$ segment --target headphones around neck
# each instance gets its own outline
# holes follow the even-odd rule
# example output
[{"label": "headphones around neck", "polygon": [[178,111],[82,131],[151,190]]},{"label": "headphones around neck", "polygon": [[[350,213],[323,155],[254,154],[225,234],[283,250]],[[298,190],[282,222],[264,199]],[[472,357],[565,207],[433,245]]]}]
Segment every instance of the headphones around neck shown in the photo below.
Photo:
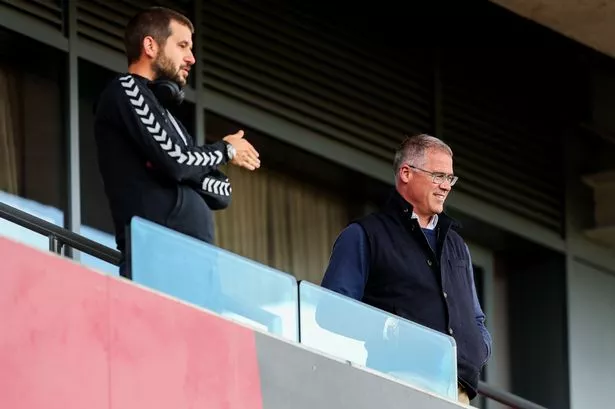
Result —
[{"label": "headphones around neck", "polygon": [[179,105],[184,101],[185,94],[182,88],[174,81],[166,79],[158,79],[153,81],[150,81],[148,85],[162,105],[166,108]]}]

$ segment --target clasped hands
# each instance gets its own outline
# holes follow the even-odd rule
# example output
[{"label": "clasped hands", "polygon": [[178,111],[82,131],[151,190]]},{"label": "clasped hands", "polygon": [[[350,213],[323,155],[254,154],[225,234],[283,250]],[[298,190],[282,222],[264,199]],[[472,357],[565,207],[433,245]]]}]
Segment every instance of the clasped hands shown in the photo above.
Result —
[{"label": "clasped hands", "polygon": [[235,149],[236,153],[230,163],[236,166],[242,167],[252,171],[260,167],[259,153],[244,137],[244,132],[241,130],[234,134],[228,135],[223,138],[223,140],[232,145]]}]

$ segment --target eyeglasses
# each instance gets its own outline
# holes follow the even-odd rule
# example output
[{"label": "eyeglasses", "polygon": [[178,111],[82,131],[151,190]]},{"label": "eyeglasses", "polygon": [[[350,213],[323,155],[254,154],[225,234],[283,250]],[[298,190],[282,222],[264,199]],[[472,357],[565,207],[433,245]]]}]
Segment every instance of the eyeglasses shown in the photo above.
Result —
[{"label": "eyeglasses", "polygon": [[458,176],[453,175],[440,172],[431,172],[408,164],[409,167],[423,172],[428,174],[432,176],[432,182],[435,184],[441,184],[447,181],[452,187],[458,180]]}]

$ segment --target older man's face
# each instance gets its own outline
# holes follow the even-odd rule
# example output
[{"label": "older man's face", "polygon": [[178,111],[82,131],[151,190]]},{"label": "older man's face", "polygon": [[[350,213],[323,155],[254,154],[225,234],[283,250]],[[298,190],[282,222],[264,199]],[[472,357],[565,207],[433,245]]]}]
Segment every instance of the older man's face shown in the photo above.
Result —
[{"label": "older man's face", "polygon": [[441,150],[435,149],[430,149],[425,152],[425,162],[423,166],[419,166],[422,170],[417,169],[404,165],[408,170],[401,169],[407,173],[408,181],[403,187],[406,199],[413,205],[415,214],[425,217],[430,217],[443,211],[446,198],[451,190],[451,186],[449,182],[445,180],[441,183],[434,183],[434,177],[429,172],[449,175],[453,174],[453,166],[452,157],[447,153]]}]

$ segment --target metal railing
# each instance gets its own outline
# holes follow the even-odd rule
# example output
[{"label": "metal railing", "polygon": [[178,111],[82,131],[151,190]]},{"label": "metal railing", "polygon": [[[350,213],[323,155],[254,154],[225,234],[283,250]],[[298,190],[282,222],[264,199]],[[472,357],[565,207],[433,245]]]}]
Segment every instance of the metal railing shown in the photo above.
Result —
[{"label": "metal railing", "polygon": [[1,217],[20,226],[40,234],[49,238],[49,250],[57,254],[63,255],[67,246],[78,251],[83,252],[107,262],[118,266],[121,260],[121,253],[94,241],[18,209],[1,202],[0,203],[0,217]]},{"label": "metal railing", "polygon": [[[121,255],[119,251],[115,250],[37,217],[1,202],[0,203],[0,217],[49,238],[49,251],[62,255],[67,245],[71,248],[88,254],[115,265],[119,266],[121,259]],[[478,387],[479,394],[515,409],[548,409],[542,406],[506,391],[494,387],[484,382],[480,381]]]},{"label": "metal railing", "polygon": [[494,387],[484,382],[479,381],[478,392],[481,395],[508,406],[518,409],[547,409],[545,407],[503,390]]}]

